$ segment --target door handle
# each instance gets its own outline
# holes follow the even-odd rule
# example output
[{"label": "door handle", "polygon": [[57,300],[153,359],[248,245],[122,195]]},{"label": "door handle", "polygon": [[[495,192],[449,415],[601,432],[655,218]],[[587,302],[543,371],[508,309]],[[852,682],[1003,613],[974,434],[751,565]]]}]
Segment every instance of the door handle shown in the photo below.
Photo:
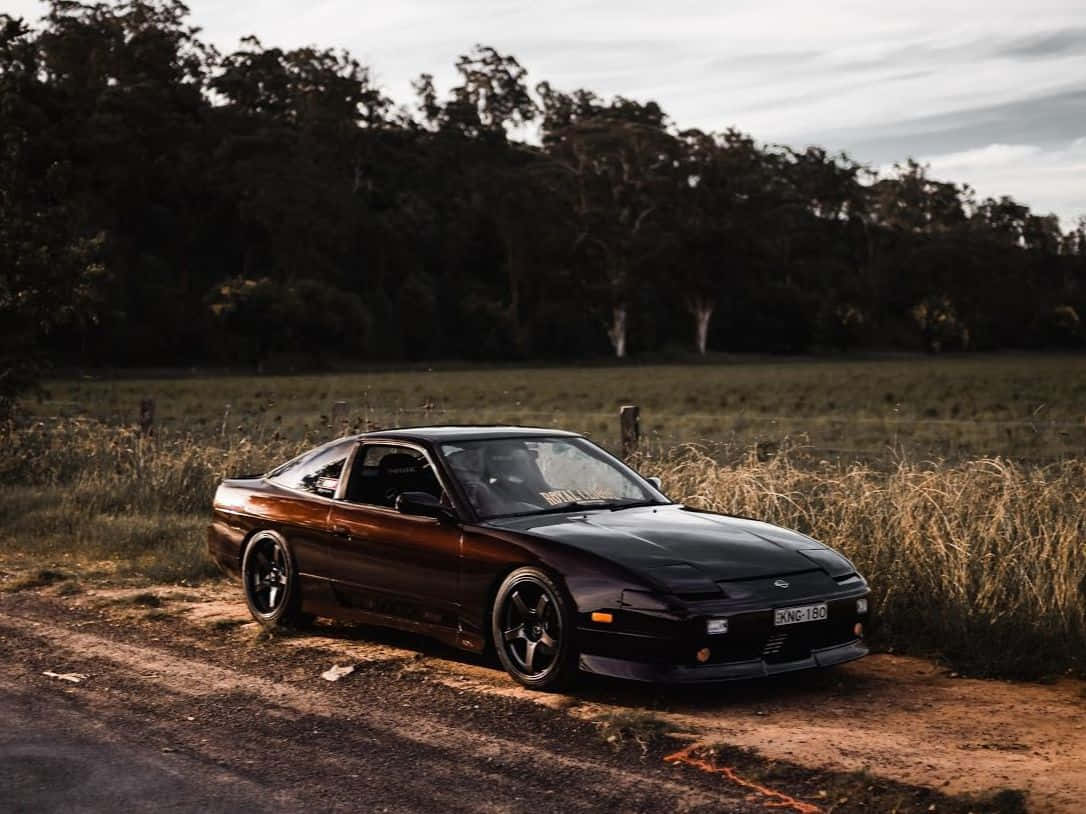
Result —
[{"label": "door handle", "polygon": [[350,538],[350,531],[346,526],[338,524],[334,524],[332,527],[332,533],[338,536],[346,538]]}]

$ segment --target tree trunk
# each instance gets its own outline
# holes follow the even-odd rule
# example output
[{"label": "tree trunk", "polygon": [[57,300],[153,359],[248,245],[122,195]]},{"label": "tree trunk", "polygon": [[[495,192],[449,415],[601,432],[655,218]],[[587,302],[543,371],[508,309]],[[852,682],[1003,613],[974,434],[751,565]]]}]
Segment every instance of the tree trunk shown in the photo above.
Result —
[{"label": "tree trunk", "polygon": [[520,292],[521,270],[519,263],[519,257],[514,246],[513,238],[506,233],[503,241],[505,248],[505,267],[509,289],[509,303],[506,310],[509,315],[512,337],[518,352],[524,353],[526,346],[525,328],[520,316]]},{"label": "tree trunk", "polygon": [[612,322],[611,326],[608,330],[608,335],[615,353],[616,358],[624,358],[626,354],[627,322],[627,308],[625,304],[621,304],[613,306]]},{"label": "tree trunk", "polygon": [[710,300],[700,298],[691,303],[690,309],[695,319],[696,337],[696,342],[698,353],[705,356],[707,349],[707,340],[710,321],[715,309],[715,303]]}]

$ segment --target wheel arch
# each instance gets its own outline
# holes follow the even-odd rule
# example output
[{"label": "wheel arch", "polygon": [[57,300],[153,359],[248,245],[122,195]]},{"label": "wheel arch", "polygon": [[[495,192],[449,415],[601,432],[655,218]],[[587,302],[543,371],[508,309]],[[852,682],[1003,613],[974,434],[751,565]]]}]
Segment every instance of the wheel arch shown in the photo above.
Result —
[{"label": "wheel arch", "polygon": [[239,547],[238,556],[238,573],[242,572],[245,556],[251,544],[256,537],[262,535],[275,537],[289,555],[293,558],[293,554],[286,536],[274,528],[257,524],[251,530],[247,531],[243,538]]}]

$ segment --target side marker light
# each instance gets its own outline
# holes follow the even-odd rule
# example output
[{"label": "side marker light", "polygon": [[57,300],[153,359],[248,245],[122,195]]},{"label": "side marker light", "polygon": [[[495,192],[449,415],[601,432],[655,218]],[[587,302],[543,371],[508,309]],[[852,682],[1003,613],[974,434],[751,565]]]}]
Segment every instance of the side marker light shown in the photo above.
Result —
[{"label": "side marker light", "polygon": [[592,612],[590,617],[592,622],[609,624],[613,622],[613,616],[611,613],[603,612]]}]

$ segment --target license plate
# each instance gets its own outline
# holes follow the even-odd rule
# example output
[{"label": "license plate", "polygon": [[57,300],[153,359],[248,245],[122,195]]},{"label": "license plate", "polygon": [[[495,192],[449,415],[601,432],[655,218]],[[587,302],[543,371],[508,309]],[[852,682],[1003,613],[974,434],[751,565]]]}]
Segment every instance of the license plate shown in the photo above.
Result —
[{"label": "license plate", "polygon": [[774,611],[774,625],[778,626],[825,620],[828,618],[828,610],[826,602],[813,605],[779,609]]}]

